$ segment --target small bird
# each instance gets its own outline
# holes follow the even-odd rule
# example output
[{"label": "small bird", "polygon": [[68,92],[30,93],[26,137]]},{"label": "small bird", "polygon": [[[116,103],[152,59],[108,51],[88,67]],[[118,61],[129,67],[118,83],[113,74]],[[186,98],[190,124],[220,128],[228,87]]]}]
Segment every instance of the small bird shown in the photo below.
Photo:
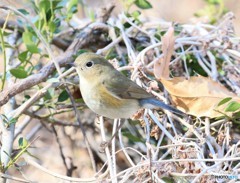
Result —
[{"label": "small bird", "polygon": [[93,53],[84,53],[78,56],[73,64],[79,76],[80,84],[80,88],[83,99],[87,106],[93,111],[99,115],[112,119],[119,118],[130,118],[134,114],[141,108],[156,109],[161,108],[183,116],[187,115],[186,114],[177,109],[162,102],[157,99],[134,82],[118,71],[103,57]]}]

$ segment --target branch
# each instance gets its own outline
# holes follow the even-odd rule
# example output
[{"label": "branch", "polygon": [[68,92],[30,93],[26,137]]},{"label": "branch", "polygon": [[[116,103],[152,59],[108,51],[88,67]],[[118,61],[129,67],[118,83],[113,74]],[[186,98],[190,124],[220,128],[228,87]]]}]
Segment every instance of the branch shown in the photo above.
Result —
[{"label": "branch", "polygon": [[[69,47],[66,52],[56,58],[57,63],[61,66],[66,66],[67,64],[68,63],[73,61],[73,57],[77,52],[80,49],[100,39],[102,33],[107,33],[108,29],[107,25],[103,23],[92,23],[82,30],[82,32],[77,36]],[[46,81],[49,75],[53,73],[56,69],[53,63],[51,62],[42,68],[39,72],[17,82],[10,87],[7,88],[1,92],[0,93],[0,106],[1,106],[8,102],[10,98],[42,82]],[[5,6],[0,6],[0,9],[9,9]],[[112,6],[109,10],[110,11],[112,10]]]}]

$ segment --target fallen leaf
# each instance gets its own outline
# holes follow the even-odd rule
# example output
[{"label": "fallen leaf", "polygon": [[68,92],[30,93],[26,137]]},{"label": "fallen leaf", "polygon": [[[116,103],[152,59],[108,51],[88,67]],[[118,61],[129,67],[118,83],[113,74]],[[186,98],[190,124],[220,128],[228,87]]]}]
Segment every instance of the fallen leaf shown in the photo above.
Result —
[{"label": "fallen leaf", "polygon": [[164,86],[171,96],[173,102],[177,108],[189,114],[199,117],[205,116],[210,118],[222,116],[222,113],[229,115],[232,113],[229,111],[225,111],[226,106],[227,108],[228,103],[218,106],[219,102],[226,98],[232,97],[231,101],[240,102],[240,98],[235,94],[229,91],[222,85],[214,81],[209,78],[199,76],[191,77],[187,80],[188,79],[181,77],[169,78],[170,71],[169,70],[170,60],[174,50],[174,44],[175,40],[174,35],[174,28],[170,27],[162,39],[162,49],[163,57],[158,60],[154,65],[154,73],[155,77],[161,81]]},{"label": "fallen leaf", "polygon": [[194,76],[187,80],[182,77],[177,77],[170,79],[172,80],[161,79],[162,83],[171,96],[172,101],[177,108],[189,114],[199,117],[206,116],[212,118],[222,116],[220,112],[228,114],[232,113],[224,111],[228,103],[218,106],[218,103],[225,98],[231,97],[233,101],[240,102],[240,98],[235,94],[227,90],[225,87],[209,78],[198,76]]}]

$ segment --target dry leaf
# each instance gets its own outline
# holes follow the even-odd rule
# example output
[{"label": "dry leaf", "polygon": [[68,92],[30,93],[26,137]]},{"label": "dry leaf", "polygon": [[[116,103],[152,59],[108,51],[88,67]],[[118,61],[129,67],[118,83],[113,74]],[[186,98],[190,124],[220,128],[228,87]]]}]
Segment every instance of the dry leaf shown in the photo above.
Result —
[{"label": "dry leaf", "polygon": [[154,74],[157,79],[161,80],[162,83],[171,96],[173,102],[177,107],[179,109],[189,114],[199,117],[204,116],[210,117],[214,117],[223,116],[220,112],[224,113],[224,110],[227,104],[217,107],[218,103],[223,99],[228,97],[232,97],[234,101],[240,102],[240,100],[238,96],[228,91],[225,87],[218,83],[208,78],[202,77],[190,77],[189,81],[182,77],[177,77],[170,79],[169,74],[170,73],[169,68],[170,60],[174,50],[174,44],[175,40],[174,35],[174,28],[171,26],[162,39],[162,51],[164,56],[157,61],[154,65]]},{"label": "dry leaf", "polygon": [[157,79],[163,78],[168,79],[169,79],[169,65],[172,54],[174,50],[175,37],[174,36],[174,28],[172,27],[170,27],[166,33],[162,38],[162,47],[163,57],[158,60],[158,61],[154,63],[154,74]]},{"label": "dry leaf", "polygon": [[[173,102],[177,107],[179,109],[187,113],[198,117],[205,116],[213,118],[214,117],[222,116],[223,115],[215,110],[223,112],[227,104],[217,107],[218,103],[223,99],[228,97],[232,97],[234,101],[240,102],[240,98],[236,95],[228,91],[225,87],[218,83],[208,78],[202,77],[192,77],[188,80],[182,77],[176,77],[169,80],[161,79],[162,83],[171,96]],[[231,113],[226,113],[229,114]]]}]

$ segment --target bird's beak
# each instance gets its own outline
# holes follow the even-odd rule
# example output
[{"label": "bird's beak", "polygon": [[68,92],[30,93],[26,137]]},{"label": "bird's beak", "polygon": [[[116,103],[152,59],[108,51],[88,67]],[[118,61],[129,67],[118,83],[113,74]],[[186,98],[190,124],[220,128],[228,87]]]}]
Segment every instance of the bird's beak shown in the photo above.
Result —
[{"label": "bird's beak", "polygon": [[74,67],[76,67],[76,65],[73,61],[72,63],[67,63],[67,65]]}]

